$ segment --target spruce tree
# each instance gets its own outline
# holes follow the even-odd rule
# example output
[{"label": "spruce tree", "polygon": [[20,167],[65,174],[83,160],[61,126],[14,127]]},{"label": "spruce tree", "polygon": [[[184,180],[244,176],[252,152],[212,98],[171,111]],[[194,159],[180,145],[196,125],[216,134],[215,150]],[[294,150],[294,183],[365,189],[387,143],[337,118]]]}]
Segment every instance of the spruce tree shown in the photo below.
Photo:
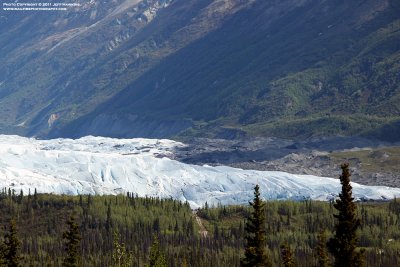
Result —
[{"label": "spruce tree", "polygon": [[80,253],[79,252],[81,237],[79,232],[79,228],[75,221],[75,218],[71,215],[67,221],[67,228],[68,228],[63,234],[63,239],[65,239],[65,250],[67,255],[64,259],[63,264],[63,266],[68,267],[72,267],[79,266]]},{"label": "spruce tree", "polygon": [[286,267],[294,267],[295,265],[295,260],[294,262],[293,254],[290,248],[287,244],[283,244],[285,245],[281,245],[281,254],[282,264]]},{"label": "spruce tree", "polygon": [[150,249],[150,254],[149,267],[166,267],[168,266],[166,261],[164,253],[162,252],[160,248],[158,236],[155,233],[153,236],[153,242]]},{"label": "spruce tree", "polygon": [[329,251],[331,252],[334,258],[334,267],[353,267],[364,266],[363,261],[363,252],[356,252],[357,242],[358,244],[357,230],[360,226],[360,220],[356,218],[356,206],[354,202],[354,198],[352,196],[352,188],[350,184],[350,176],[351,176],[348,163],[341,165],[342,173],[340,177],[340,181],[342,185],[342,189],[340,194],[333,207],[340,213],[333,215],[337,220],[335,227],[335,235],[327,243]]},{"label": "spruce tree", "polygon": [[112,222],[111,207],[111,203],[108,204],[107,213],[105,227],[107,232],[111,232],[110,231],[112,227]]},{"label": "spruce tree", "polygon": [[328,267],[330,266],[329,259],[326,248],[326,238],[325,231],[321,230],[323,231],[320,231],[317,238],[318,240],[317,244],[315,248],[315,254],[318,262],[317,267]]},{"label": "spruce tree", "polygon": [[248,217],[245,228],[246,234],[245,239],[246,243],[244,257],[241,261],[241,266],[245,267],[249,266],[254,267],[261,267],[273,266],[268,258],[266,250],[266,240],[265,217],[265,203],[260,199],[259,185],[256,185],[254,189],[254,201],[249,203],[253,210],[250,216]]},{"label": "spruce tree", "polygon": [[21,259],[19,255],[19,251],[21,243],[18,238],[17,235],[16,224],[15,220],[11,220],[9,228],[9,230],[5,235],[4,246],[2,246],[3,261],[6,267],[15,267],[20,266],[20,261]]},{"label": "spruce tree", "polygon": [[119,239],[119,233],[116,231],[114,231],[113,249],[112,256],[113,262],[113,266],[118,267],[126,267],[131,266],[133,261],[132,254],[126,249],[125,244],[120,242]]}]

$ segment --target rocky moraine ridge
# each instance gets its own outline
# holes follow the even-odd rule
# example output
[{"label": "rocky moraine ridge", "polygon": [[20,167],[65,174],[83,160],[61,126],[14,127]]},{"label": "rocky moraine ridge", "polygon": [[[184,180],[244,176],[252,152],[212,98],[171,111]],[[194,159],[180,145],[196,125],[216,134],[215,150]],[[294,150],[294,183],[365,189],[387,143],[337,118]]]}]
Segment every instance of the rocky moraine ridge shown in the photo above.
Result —
[{"label": "rocky moraine ridge", "polygon": [[202,165],[206,164],[215,166],[226,165],[239,168],[266,171],[280,171],[292,173],[338,178],[340,174],[340,165],[344,162],[349,162],[352,170],[352,181],[368,185],[376,185],[400,187],[400,168],[398,164],[400,156],[400,143],[389,143],[357,137],[331,137],[329,138],[318,138],[302,141],[298,141],[275,138],[255,138],[228,140],[224,139],[209,139],[205,138],[191,139],[186,142],[187,146],[179,147],[168,156],[183,162]]}]

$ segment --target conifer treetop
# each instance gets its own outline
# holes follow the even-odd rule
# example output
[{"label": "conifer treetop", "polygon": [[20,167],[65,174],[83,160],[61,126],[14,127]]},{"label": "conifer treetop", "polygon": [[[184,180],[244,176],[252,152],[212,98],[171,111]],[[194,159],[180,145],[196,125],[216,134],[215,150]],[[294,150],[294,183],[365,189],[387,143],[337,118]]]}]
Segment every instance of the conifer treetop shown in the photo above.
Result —
[{"label": "conifer treetop", "polygon": [[341,164],[342,173],[339,178],[342,185],[342,189],[338,199],[337,198],[334,207],[339,213],[333,215],[337,220],[335,227],[335,235],[327,243],[329,250],[335,258],[334,267],[348,267],[363,266],[362,253],[356,251],[358,241],[357,234],[357,230],[360,226],[360,221],[356,216],[356,206],[354,202],[354,198],[352,196],[352,187],[350,183],[350,176],[351,176],[348,163]]},{"label": "conifer treetop", "polygon": [[259,185],[256,185],[254,189],[254,197],[253,202],[248,202],[253,209],[253,211],[248,218],[245,228],[246,234],[245,238],[246,242],[245,253],[245,257],[241,261],[241,266],[250,266],[254,267],[263,266],[263,267],[272,266],[270,261],[267,256],[266,247],[265,210],[265,204],[260,197]]}]

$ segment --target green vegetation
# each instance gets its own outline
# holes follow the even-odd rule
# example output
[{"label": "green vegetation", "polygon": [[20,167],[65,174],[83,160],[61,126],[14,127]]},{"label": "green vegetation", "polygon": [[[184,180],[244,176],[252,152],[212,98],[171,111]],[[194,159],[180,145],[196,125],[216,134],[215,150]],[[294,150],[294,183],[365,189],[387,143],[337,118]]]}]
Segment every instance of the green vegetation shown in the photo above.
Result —
[{"label": "green vegetation", "polygon": [[75,223],[75,218],[71,215],[67,221],[67,225],[68,229],[63,233],[63,237],[65,240],[65,248],[66,256],[63,262],[63,266],[66,267],[76,267],[81,265],[80,262],[80,252],[79,254],[81,237],[79,231],[79,226]]},{"label": "green vegetation", "polygon": [[284,244],[282,245],[281,246],[281,251],[282,263],[284,266],[285,267],[292,267],[296,266],[295,261],[293,257],[292,251],[288,244]]},{"label": "green vegetation", "polygon": [[[197,249],[200,245],[200,240],[196,233],[197,227],[192,217],[192,212],[187,204],[172,200],[163,200],[151,198],[138,198],[130,194],[126,196],[61,196],[36,194],[25,196],[21,196],[11,191],[4,191],[0,196],[0,225],[8,225],[10,218],[15,217],[21,246],[21,266],[60,266],[65,262],[69,266],[78,264],[78,266],[124,266],[123,264],[131,261],[131,266],[143,266],[149,263],[150,248],[153,241],[153,234],[156,233],[159,237],[160,250],[165,251],[165,258],[169,266],[180,265],[184,258],[190,263],[196,258],[200,265],[205,266],[204,260],[213,260],[218,263],[219,251],[212,251],[207,249],[203,253]],[[78,238],[75,226],[76,222],[82,239],[77,247]],[[74,222],[69,219],[71,215],[76,218]]]},{"label": "green vegetation", "polygon": [[11,220],[8,231],[4,236],[4,243],[2,247],[2,255],[1,260],[2,264],[3,264],[8,267],[17,267],[21,266],[19,252],[21,244],[20,240],[18,238],[17,233],[16,224],[15,220]]},{"label": "green vegetation", "polygon": [[370,130],[372,130],[393,120],[388,117],[380,117],[360,114],[354,115],[336,115],[328,113],[316,114],[301,118],[286,118],[282,120],[266,123],[258,123],[245,126],[242,129],[252,135],[265,136],[284,136],[290,138],[305,138],[313,136],[350,135],[356,136],[363,135],[368,135]]},{"label": "green vegetation", "polygon": [[268,258],[266,251],[266,236],[265,223],[266,219],[265,212],[265,204],[260,197],[259,187],[260,186],[256,185],[254,194],[254,198],[253,202],[250,202],[250,206],[254,209],[249,217],[248,216],[245,228],[246,236],[245,235],[246,244],[244,253],[244,257],[241,261],[241,266],[246,267],[265,267],[272,266]]},{"label": "green vegetation", "polygon": [[357,164],[359,169],[365,172],[381,172],[400,173],[400,165],[398,164],[400,161],[400,147],[384,147],[382,148],[368,149],[339,152],[330,153],[329,156],[333,159],[335,163],[346,161],[348,161],[353,164]]},{"label": "green vegetation", "polygon": [[[240,259],[244,257],[245,239],[245,219],[251,215],[253,208],[245,206],[233,206],[205,207],[197,212],[208,233],[206,237],[200,235],[199,228],[188,205],[175,200],[148,198],[138,198],[130,194],[126,196],[62,196],[37,194],[21,196],[11,191],[0,194],[0,229],[9,225],[10,219],[14,217],[16,221],[17,236],[21,244],[19,252],[21,266],[61,266],[66,256],[63,234],[68,228],[66,222],[71,215],[75,216],[81,237],[79,253],[84,266],[123,266],[124,262],[131,266],[142,266],[150,264],[150,257],[155,233],[159,240],[159,249],[165,256],[168,266],[210,266],[211,261],[213,266],[240,266]],[[318,264],[325,253],[315,249],[322,242],[320,232],[324,229],[326,238],[332,238],[335,223],[333,203],[306,200],[302,202],[282,201],[269,201],[265,203],[266,240],[268,249],[267,254],[273,266],[281,266],[281,244],[289,244],[294,259],[298,266],[309,266]],[[396,266],[400,261],[400,201],[394,200],[390,202],[364,202],[356,203],[357,209],[356,215],[362,221],[358,232],[359,246],[365,249],[365,266]],[[0,233],[2,237],[10,231]]]},{"label": "green vegetation", "polygon": [[318,262],[316,266],[321,267],[327,267],[331,266],[329,260],[329,258],[326,245],[327,241],[326,240],[325,230],[321,230],[317,237],[317,244],[314,250],[315,250],[314,253],[316,254],[317,262]]},{"label": "green vegetation", "polygon": [[[278,266],[281,261],[280,248],[281,244],[289,244],[293,252],[293,257],[299,266],[309,266],[318,264],[320,259],[315,248],[321,243],[320,231],[325,231],[325,236],[329,238],[333,235],[335,223],[333,202],[329,203],[316,201],[293,202],[287,201],[268,201],[266,205],[267,245],[269,249],[269,253],[273,266]],[[357,202],[357,215],[361,220],[361,225],[359,231],[359,246],[365,249],[365,260],[366,266],[380,266],[388,264],[397,264],[400,259],[398,252],[400,248],[400,203],[397,199],[390,202]],[[213,208],[199,210],[199,215],[203,218],[205,227],[210,231],[210,235],[220,235],[230,236],[239,242],[244,233],[244,224],[243,218],[247,218],[251,212],[250,208],[239,206]]]},{"label": "green vegetation", "polygon": [[168,266],[163,251],[161,251],[159,243],[158,237],[155,233],[153,236],[153,242],[151,246],[150,251],[149,267],[166,267]]},{"label": "green vegetation", "polygon": [[117,231],[114,232],[113,249],[113,256],[112,254],[113,261],[113,265],[111,266],[120,267],[127,267],[132,265],[133,260],[132,253],[128,251],[127,250],[124,243],[120,243],[120,237]]},{"label": "green vegetation", "polygon": [[333,215],[337,220],[335,227],[335,235],[327,243],[328,248],[334,257],[334,267],[360,267],[364,266],[363,254],[364,250],[357,252],[356,251],[358,240],[357,231],[360,226],[361,222],[357,217],[356,212],[356,206],[354,202],[354,198],[352,196],[352,187],[350,184],[350,175],[349,164],[345,164],[341,165],[342,173],[340,177],[340,181],[342,185],[342,189],[338,199],[334,205],[334,207],[339,213]]}]

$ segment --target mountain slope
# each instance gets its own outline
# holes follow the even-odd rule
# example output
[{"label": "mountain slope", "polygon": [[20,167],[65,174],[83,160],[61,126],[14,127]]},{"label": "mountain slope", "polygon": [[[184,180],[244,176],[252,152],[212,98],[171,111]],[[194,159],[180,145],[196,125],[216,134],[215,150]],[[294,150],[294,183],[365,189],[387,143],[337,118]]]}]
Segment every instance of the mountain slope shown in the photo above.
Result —
[{"label": "mountain slope", "polygon": [[[59,136],[79,136],[90,134],[123,137],[141,136],[154,137],[190,135],[230,137],[244,134],[287,137],[305,137],[321,135],[364,135],[385,138],[388,129],[397,128],[400,112],[399,64],[400,54],[400,4],[394,0],[341,1],[337,0],[315,1],[209,0],[205,1],[191,0],[153,1],[116,1],[111,3],[91,2],[93,6],[82,7],[78,10],[46,17],[39,14],[19,14],[21,22],[12,21],[7,24],[12,30],[2,30],[0,36],[4,43],[1,71],[0,101],[3,131],[16,132],[28,135]],[[29,21],[40,24],[52,22],[56,29],[32,30]],[[32,31],[23,41],[13,37]],[[396,134],[390,139],[400,140]]]}]

